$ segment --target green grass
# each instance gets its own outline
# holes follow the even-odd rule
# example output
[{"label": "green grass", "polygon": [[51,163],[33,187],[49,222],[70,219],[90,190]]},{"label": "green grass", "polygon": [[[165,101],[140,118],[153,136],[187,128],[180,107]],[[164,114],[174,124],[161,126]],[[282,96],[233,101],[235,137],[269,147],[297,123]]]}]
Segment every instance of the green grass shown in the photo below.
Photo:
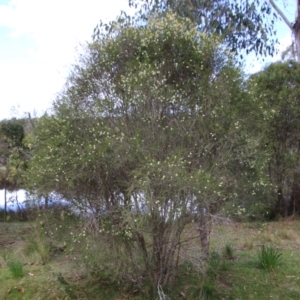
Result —
[{"label": "green grass", "polygon": [[[197,265],[199,254],[199,244],[198,239],[192,239],[182,245],[178,272],[173,287],[163,289],[171,299],[187,299],[192,300],[217,299],[256,299],[263,300],[276,299],[281,300],[300,299],[300,277],[299,273],[300,257],[300,237],[297,233],[300,227],[299,221],[288,221],[258,224],[235,223],[226,225],[218,225],[213,229],[211,237],[211,253],[208,263],[208,273],[203,275],[201,267]],[[47,250],[49,257],[46,263],[42,261],[39,246],[39,237],[32,223],[13,223],[5,224],[0,222],[0,299],[15,300],[22,299],[26,300],[49,299],[76,299],[147,300],[151,299],[132,284],[112,278],[105,269],[100,269],[96,275],[91,276],[81,259],[81,254],[79,245],[71,252],[67,235],[70,230],[64,229],[57,245],[50,245],[46,234],[41,241],[52,248]],[[262,252],[267,258],[280,256],[280,265],[278,260],[266,272],[260,265]],[[193,228],[189,227],[184,234],[183,239],[194,236]],[[12,275],[18,268],[22,269],[22,277]],[[60,251],[62,245],[64,240],[68,246]],[[15,263],[13,267],[9,266],[11,261]],[[54,226],[52,232],[57,232]]]},{"label": "green grass", "polygon": [[20,261],[13,259],[12,259],[7,262],[7,265],[13,277],[13,278],[18,279],[22,277],[23,277],[24,273],[23,272],[23,265]]},{"label": "green grass", "polygon": [[234,259],[235,257],[235,251],[233,247],[231,246],[233,245],[227,244],[226,244],[223,250],[223,254],[224,258],[229,259]]},{"label": "green grass", "polygon": [[[227,271],[220,271],[214,282],[214,287],[218,292],[222,299],[276,299],[281,300],[300,299],[300,277],[299,273],[300,255],[300,250],[298,246],[300,241],[300,236],[296,234],[299,227],[299,220],[288,220],[280,222],[240,224],[233,224],[226,226],[222,226],[221,231],[216,227],[213,232],[212,237],[212,250],[217,250],[224,251],[224,243],[229,245],[236,249],[234,260],[230,260],[231,264]],[[267,272],[262,267],[262,263],[266,266]]]},{"label": "green grass", "polygon": [[270,246],[266,246],[264,244],[261,248],[261,249],[258,254],[259,264],[262,268],[268,271],[274,271],[275,267],[276,267],[281,263],[282,259],[282,253],[279,253],[277,250]]},{"label": "green grass", "polygon": [[282,256],[284,262],[280,268],[274,268],[274,271],[270,273],[266,272],[262,269],[258,268],[257,259],[256,255],[252,255],[248,253],[244,253],[238,260],[234,262],[231,270],[225,273],[221,284],[216,284],[220,294],[222,294],[225,299],[262,299],[260,300],[269,299],[300,299],[300,280],[297,266],[300,262],[299,258],[292,257],[286,254]]}]

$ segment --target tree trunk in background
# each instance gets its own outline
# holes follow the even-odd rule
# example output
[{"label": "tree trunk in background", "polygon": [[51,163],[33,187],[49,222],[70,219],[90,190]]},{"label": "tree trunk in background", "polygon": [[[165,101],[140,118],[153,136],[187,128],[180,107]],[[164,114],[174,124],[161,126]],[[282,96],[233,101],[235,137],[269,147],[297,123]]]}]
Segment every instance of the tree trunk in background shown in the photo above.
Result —
[{"label": "tree trunk in background", "polygon": [[199,235],[201,246],[201,256],[205,259],[207,259],[209,255],[209,238],[210,230],[208,212],[203,208],[201,208],[200,211],[199,233]]},{"label": "tree trunk in background", "polygon": [[291,194],[291,199],[289,207],[289,214],[293,214],[293,215],[300,212],[300,171],[294,173],[294,177],[293,182]]},{"label": "tree trunk in background", "polygon": [[49,201],[49,197],[48,193],[45,197],[45,207],[44,207],[47,211],[48,207]]},{"label": "tree trunk in background", "polygon": [[[300,173],[298,169],[294,174],[294,178],[292,190],[291,195],[291,204],[293,208],[291,212],[294,214],[298,212],[300,212]],[[293,26],[293,31],[295,40],[296,48],[296,57],[298,62],[300,63],[300,0],[296,0],[297,2],[297,13],[295,22]]]},{"label": "tree trunk in background", "polygon": [[[294,174],[294,178],[293,183],[291,194],[290,213],[294,214],[298,212],[300,212],[300,174],[298,169]],[[300,63],[300,0],[296,0],[297,2],[297,9],[295,22],[293,26],[293,32],[295,41],[296,51],[296,58],[299,63]]]},{"label": "tree trunk in background", "polygon": [[280,186],[277,191],[277,200],[275,206],[275,215],[276,219],[280,219],[278,218],[282,217],[282,210],[284,202],[284,200],[282,192],[282,188]]},{"label": "tree trunk in background", "polygon": [[295,56],[297,61],[300,62],[300,0],[296,0],[296,15],[295,20],[293,23],[289,21],[285,15],[279,8],[273,0],[269,0],[270,3],[274,9],[286,24],[290,29],[294,36],[294,46],[292,47],[291,48],[293,52],[293,56]]},{"label": "tree trunk in background", "polygon": [[7,190],[5,187],[4,192],[4,220],[2,221],[6,222],[7,212]]},{"label": "tree trunk in background", "polygon": [[[289,21],[282,11],[281,11],[273,0],[268,0],[274,9],[290,29],[293,34],[294,38],[293,44],[291,48],[293,52],[292,54],[300,64],[300,0],[296,0],[296,15],[295,20],[293,23]],[[291,195],[291,200],[288,208],[290,215],[300,211],[300,175],[299,171],[295,171],[292,188]],[[285,200],[280,197],[278,190],[278,195],[277,204],[275,210],[276,217],[278,217],[277,213],[280,208],[280,204]]]},{"label": "tree trunk in background", "polygon": [[296,49],[296,57],[298,62],[300,62],[300,0],[296,0],[297,2],[297,11],[296,18],[295,22],[293,26],[293,32],[295,41]]}]

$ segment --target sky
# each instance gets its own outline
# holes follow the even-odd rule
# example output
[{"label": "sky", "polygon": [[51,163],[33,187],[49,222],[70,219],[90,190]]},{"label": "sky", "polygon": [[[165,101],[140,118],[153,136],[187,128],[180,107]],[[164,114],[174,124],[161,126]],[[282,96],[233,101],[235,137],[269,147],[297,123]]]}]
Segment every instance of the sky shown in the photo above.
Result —
[{"label": "sky", "polygon": [[[40,115],[49,109],[56,95],[62,89],[69,71],[77,56],[82,44],[90,40],[94,28],[100,20],[107,21],[114,19],[123,9],[129,12],[128,5],[128,0],[0,0],[0,120],[15,117],[23,117],[29,112],[33,115]],[[291,42],[291,31],[283,22],[278,22],[277,26],[278,38],[281,43],[280,50],[285,49]],[[277,0],[277,2],[292,23],[295,18],[295,0],[285,0],[294,4],[283,9],[282,0]],[[255,72],[261,68],[261,64],[253,63],[253,57],[247,61],[247,72]],[[278,55],[273,61],[279,59]]]},{"label": "sky", "polygon": [[128,10],[128,0],[0,0],[0,119],[21,116],[28,112],[40,114],[50,107],[57,93],[61,90],[72,64],[75,60],[81,45],[90,40],[95,26],[102,20],[107,21],[114,19],[121,10]]}]

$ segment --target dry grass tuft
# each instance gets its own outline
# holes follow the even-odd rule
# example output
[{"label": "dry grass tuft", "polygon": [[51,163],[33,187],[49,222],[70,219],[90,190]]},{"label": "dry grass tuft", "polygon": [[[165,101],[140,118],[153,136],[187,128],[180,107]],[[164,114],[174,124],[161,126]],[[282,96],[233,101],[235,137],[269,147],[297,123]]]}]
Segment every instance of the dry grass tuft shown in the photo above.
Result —
[{"label": "dry grass tuft", "polygon": [[251,240],[245,240],[243,244],[243,249],[250,250],[252,250],[254,245],[253,246],[253,241]]},{"label": "dry grass tuft", "polygon": [[280,229],[278,232],[278,236],[283,239],[287,240],[291,240],[295,238],[295,236],[293,232],[289,229]]}]

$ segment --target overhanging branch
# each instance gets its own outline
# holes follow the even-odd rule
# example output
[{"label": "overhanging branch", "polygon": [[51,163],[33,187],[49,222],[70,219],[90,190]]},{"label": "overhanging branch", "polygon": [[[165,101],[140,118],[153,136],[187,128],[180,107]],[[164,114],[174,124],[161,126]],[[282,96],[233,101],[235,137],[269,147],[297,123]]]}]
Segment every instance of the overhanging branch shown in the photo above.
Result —
[{"label": "overhanging branch", "polygon": [[278,7],[273,0],[269,0],[270,4],[272,5],[275,10],[280,16],[290,29],[293,31],[293,27],[292,25],[281,10]]}]

